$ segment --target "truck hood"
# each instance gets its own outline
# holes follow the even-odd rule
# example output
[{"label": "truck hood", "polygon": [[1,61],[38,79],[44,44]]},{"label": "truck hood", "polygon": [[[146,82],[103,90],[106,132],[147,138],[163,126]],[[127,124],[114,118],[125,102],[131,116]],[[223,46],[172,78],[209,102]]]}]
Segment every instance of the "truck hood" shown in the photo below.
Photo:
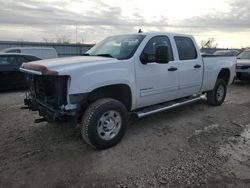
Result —
[{"label": "truck hood", "polygon": [[61,74],[65,72],[70,69],[75,69],[87,67],[91,66],[95,66],[99,64],[112,63],[118,61],[117,59],[113,58],[106,57],[92,56],[77,56],[73,57],[59,58],[53,59],[49,59],[31,62],[27,63],[23,63],[20,69],[21,71],[26,72],[31,72],[35,74]]}]

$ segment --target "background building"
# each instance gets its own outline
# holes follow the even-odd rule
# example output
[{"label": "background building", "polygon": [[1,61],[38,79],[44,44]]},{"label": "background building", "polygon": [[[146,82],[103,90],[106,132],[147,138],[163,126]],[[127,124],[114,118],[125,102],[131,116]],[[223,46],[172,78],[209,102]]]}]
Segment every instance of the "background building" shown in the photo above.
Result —
[{"label": "background building", "polygon": [[58,57],[62,57],[73,56],[81,55],[83,54],[94,45],[92,44],[75,44],[57,43],[38,42],[31,42],[13,41],[0,41],[0,51],[6,48],[17,47],[51,47],[55,48],[58,54]]}]

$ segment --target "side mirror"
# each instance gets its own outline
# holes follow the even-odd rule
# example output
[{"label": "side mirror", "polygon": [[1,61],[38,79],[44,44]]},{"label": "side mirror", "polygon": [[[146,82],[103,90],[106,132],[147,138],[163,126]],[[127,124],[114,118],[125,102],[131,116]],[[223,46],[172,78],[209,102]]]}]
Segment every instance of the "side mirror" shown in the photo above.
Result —
[{"label": "side mirror", "polygon": [[156,48],[155,57],[155,62],[158,63],[162,64],[170,62],[169,61],[168,50],[168,46],[159,46]]},{"label": "side mirror", "polygon": [[148,60],[148,55],[146,53],[142,53],[140,56],[140,60],[142,64],[147,64]]}]

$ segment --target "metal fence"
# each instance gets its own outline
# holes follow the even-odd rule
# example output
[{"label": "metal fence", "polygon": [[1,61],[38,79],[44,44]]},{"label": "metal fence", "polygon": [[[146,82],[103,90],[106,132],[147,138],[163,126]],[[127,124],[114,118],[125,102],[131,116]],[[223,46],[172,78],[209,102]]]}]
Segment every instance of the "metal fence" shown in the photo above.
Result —
[{"label": "metal fence", "polygon": [[36,42],[31,42],[13,41],[0,41],[0,51],[6,48],[17,47],[51,47],[55,48],[57,52],[59,57],[74,56],[80,55],[83,54],[94,45],[92,44],[72,44],[54,43]]}]

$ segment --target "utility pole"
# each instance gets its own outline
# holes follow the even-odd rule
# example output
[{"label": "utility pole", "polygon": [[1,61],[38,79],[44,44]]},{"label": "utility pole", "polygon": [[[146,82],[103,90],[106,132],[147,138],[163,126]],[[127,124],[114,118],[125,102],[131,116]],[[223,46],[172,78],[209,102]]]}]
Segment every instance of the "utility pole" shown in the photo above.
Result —
[{"label": "utility pole", "polygon": [[77,37],[78,33],[77,34],[78,27],[77,29],[77,25],[76,23],[76,28],[75,33],[76,31],[75,35],[76,33],[75,39],[76,37],[76,45],[77,43],[77,39],[78,41]]}]

